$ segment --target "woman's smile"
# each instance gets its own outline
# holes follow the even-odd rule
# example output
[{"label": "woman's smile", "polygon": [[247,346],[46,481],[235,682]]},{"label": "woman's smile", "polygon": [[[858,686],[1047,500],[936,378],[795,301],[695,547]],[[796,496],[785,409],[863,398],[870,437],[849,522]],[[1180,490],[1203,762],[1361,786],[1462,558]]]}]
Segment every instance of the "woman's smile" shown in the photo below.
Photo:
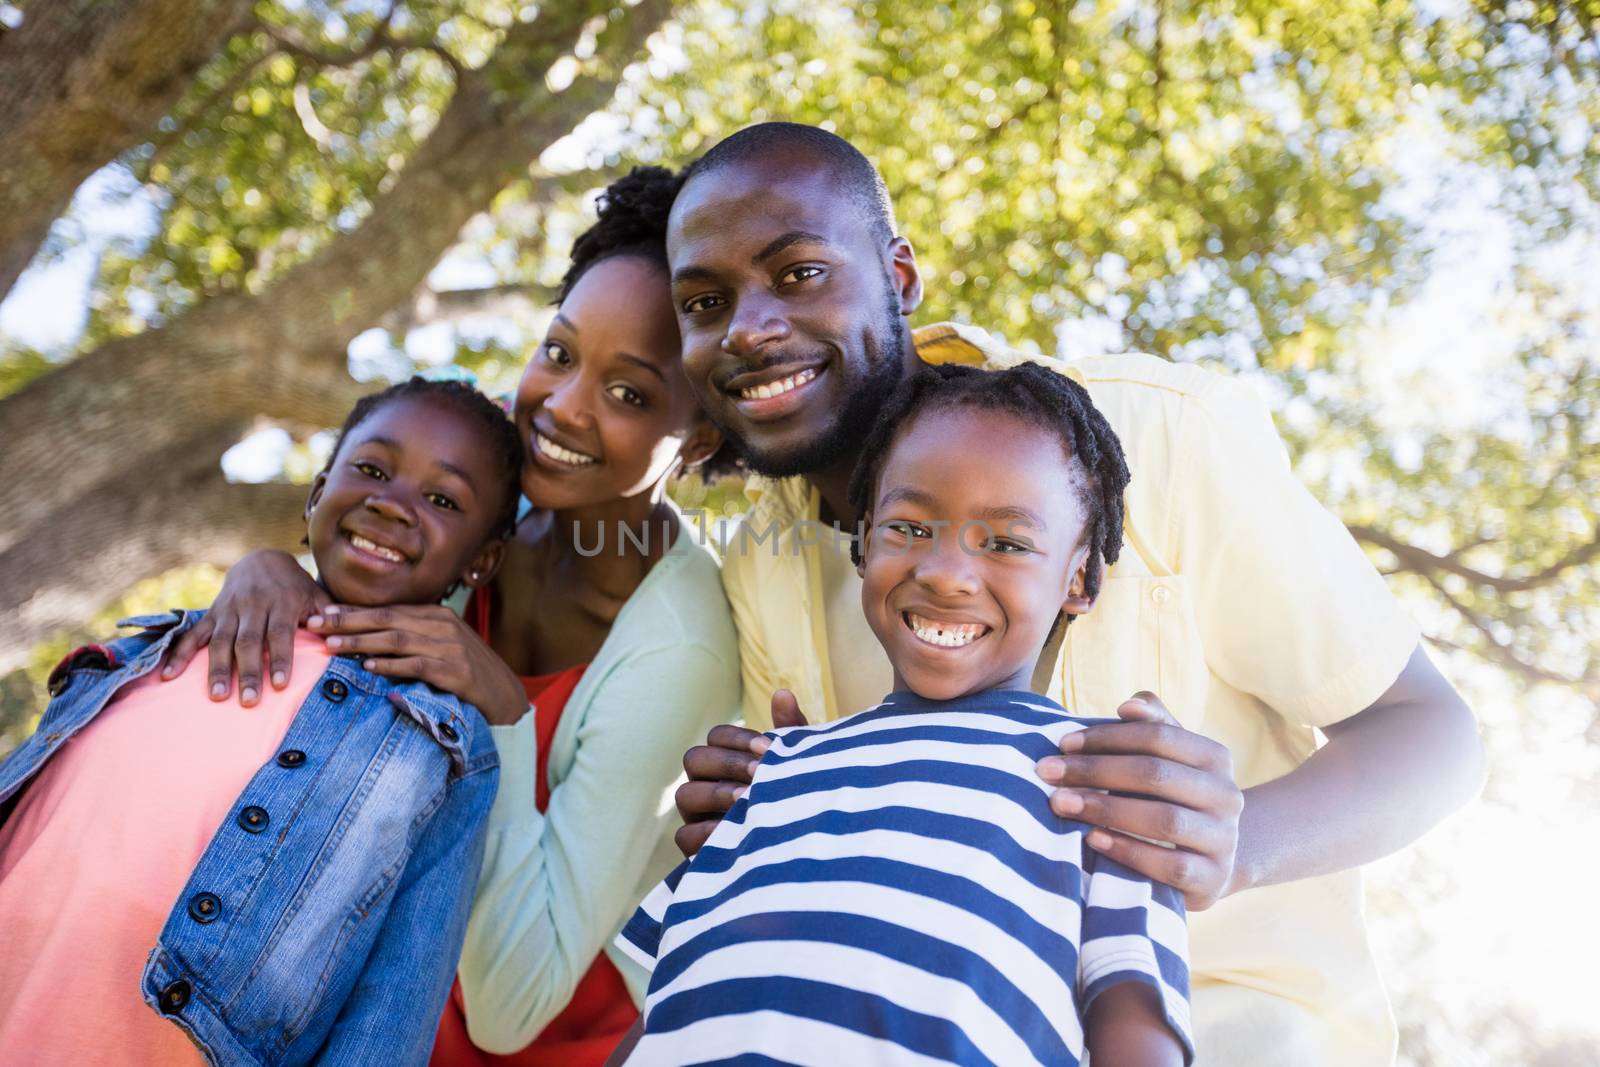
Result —
[{"label": "woman's smile", "polygon": [[572,470],[593,466],[600,462],[598,457],[576,449],[565,446],[536,426],[531,441],[531,454],[546,466],[555,470]]}]

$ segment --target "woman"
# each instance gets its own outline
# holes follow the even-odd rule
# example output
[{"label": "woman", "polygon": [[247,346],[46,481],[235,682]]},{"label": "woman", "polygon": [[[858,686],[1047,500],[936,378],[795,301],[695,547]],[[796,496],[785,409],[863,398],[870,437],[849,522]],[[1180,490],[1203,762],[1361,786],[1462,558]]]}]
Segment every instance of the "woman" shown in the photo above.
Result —
[{"label": "woman", "polygon": [[[340,654],[361,654],[376,673],[418,678],[476,705],[493,725],[502,767],[481,880],[454,993],[441,1027],[433,1064],[599,1065],[633,1022],[645,979],[610,943],[635,904],[678,856],[670,838],[677,821],[669,793],[683,751],[737,711],[739,681],[735,636],[714,560],[664,495],[667,482],[677,471],[711,461],[723,442],[697,408],[680,365],[679,338],[667,282],[664,230],[677,179],[663,168],[640,168],[606,189],[598,223],[577,240],[555,320],[519,384],[513,417],[525,447],[524,494],[532,503],[493,582],[468,602],[464,619],[445,608],[354,609],[330,605],[288,555],[260,552],[235,565],[212,614],[216,628],[177,649],[172,666],[181,666],[208,636],[213,640],[213,692],[227,693],[231,644],[241,666],[260,664],[262,637],[276,647],[289,622],[303,618]],[[262,684],[241,669],[241,697],[249,702]],[[273,685],[287,680],[287,668],[271,656]]]}]

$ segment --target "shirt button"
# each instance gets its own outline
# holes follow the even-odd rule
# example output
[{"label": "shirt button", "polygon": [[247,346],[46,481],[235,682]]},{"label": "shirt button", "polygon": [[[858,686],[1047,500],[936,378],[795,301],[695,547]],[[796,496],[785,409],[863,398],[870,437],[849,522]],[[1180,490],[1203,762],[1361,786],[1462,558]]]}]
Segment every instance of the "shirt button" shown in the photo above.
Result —
[{"label": "shirt button", "polygon": [[194,920],[203,924],[208,924],[216,920],[220,915],[220,900],[214,893],[202,892],[192,897],[188,905],[188,912]]},{"label": "shirt button", "polygon": [[161,990],[158,1000],[161,1011],[168,1015],[176,1014],[186,1006],[191,996],[191,987],[188,982],[180,979],[169,984]]},{"label": "shirt button", "polygon": [[237,818],[238,824],[246,831],[252,833],[260,833],[269,826],[270,819],[266,810],[258,806],[251,805],[242,809]]},{"label": "shirt button", "polygon": [[1170,598],[1170,591],[1165,585],[1156,585],[1151,592],[1151,599],[1158,605],[1165,605]]},{"label": "shirt button", "polygon": [[449,740],[454,741],[458,739],[458,732],[450,723],[446,722],[440,724],[439,729],[440,734]]},{"label": "shirt button", "polygon": [[306,759],[304,751],[291,749],[280,753],[277,758],[277,763],[281,766],[287,768],[294,768],[303,765]]},{"label": "shirt button", "polygon": [[342,702],[348,694],[348,689],[345,683],[338,679],[330,679],[322,684],[322,692],[328,699],[334,702]]}]

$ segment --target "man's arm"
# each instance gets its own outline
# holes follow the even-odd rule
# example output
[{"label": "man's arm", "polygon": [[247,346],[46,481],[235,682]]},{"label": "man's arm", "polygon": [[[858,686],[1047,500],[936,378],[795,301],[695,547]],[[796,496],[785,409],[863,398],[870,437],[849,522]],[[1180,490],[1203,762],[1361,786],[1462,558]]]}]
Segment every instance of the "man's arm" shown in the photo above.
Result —
[{"label": "man's arm", "polygon": [[[1138,701],[1160,718],[1094,727],[1063,738],[1064,755],[1041,760],[1041,776],[1061,786],[1051,803],[1058,812],[1104,828],[1089,835],[1090,846],[1142,874],[1180,889],[1192,911],[1240,890],[1330,873],[1371,862],[1407,845],[1477,793],[1483,778],[1482,748],[1471,711],[1418,647],[1395,683],[1372,705],[1346,720],[1323,727],[1329,742],[1288,775],[1240,792],[1234,784],[1227,752],[1214,742],[1183,730],[1153,698]],[[1100,794],[1094,788],[1141,794],[1148,799]],[[1135,834],[1177,846],[1169,849],[1127,835]]]},{"label": "man's arm", "polygon": [[[1340,870],[1377,858],[1412,840],[1472,794],[1482,776],[1482,756],[1470,710],[1419,649],[1415,625],[1405,616],[1362,551],[1341,525],[1294,478],[1266,407],[1243,383],[1220,377],[1187,398],[1169,447],[1148,451],[1134,477],[1145,479],[1144,514],[1166,507],[1163,549],[1185,581],[1210,674],[1294,727],[1322,729],[1329,743],[1289,774],[1242,792],[1234,781],[1231,754],[1219,743],[1182,729],[1151,694],[1141,694],[1117,711],[1127,722],[1092,727],[1063,739],[1062,755],[1041,761],[1040,776],[1061,787],[1051,802],[1058,812],[1103,827],[1089,842],[1139,872],[1179,888],[1194,911],[1240,889]],[[1141,794],[1143,798],[1100,796],[1095,789]],[[1129,832],[1176,847],[1162,848],[1128,837]]]},{"label": "man's arm", "polygon": [[1346,720],[1323,727],[1329,741],[1292,773],[1246,791],[1232,890],[1315,876],[1368,863],[1407,845],[1477,794],[1484,780],[1484,755],[1472,712],[1419,646],[1396,682],[1372,706]]}]

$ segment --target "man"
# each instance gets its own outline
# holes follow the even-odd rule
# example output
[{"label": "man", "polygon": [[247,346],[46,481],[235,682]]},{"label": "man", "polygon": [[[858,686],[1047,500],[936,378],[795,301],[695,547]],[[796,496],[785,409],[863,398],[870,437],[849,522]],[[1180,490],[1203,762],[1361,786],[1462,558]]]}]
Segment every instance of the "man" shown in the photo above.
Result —
[{"label": "man", "polygon": [[[1057,811],[1096,825],[1092,847],[1184,893],[1191,915],[1194,1011],[1201,1063],[1358,1066],[1391,1062],[1396,1035],[1362,926],[1359,866],[1405,845],[1472,796],[1481,780],[1481,750],[1470,711],[1419,648],[1418,634],[1345,530],[1294,481],[1265,407],[1242,384],[1200,369],[1133,354],[1049,364],[1083,382],[1122,440],[1131,471],[1123,558],[1107,576],[1094,609],[1071,627],[1034,679],[1075,713],[1126,719],[1070,736],[1040,768]],[[863,440],[893,386],[922,361],[1005,366],[1024,358],[976,329],[945,324],[911,333],[903,322],[919,305],[923,287],[911,246],[896,234],[884,184],[868,161],[843,140],[811,127],[769,122],[728,137],[691,168],[671,213],[668,248],[687,373],[708,413],[760,474],[743,535],[729,546],[723,579],[740,633],[747,724],[770,726],[768,706],[792,716],[791,690],[809,715],[829,719],[875,704],[890,689],[888,667],[864,619],[847,537],[818,534],[831,523],[853,530],[845,490]],[[696,849],[749,776],[766,738],[724,726],[684,759],[692,780],[679,791],[685,851]]]}]

